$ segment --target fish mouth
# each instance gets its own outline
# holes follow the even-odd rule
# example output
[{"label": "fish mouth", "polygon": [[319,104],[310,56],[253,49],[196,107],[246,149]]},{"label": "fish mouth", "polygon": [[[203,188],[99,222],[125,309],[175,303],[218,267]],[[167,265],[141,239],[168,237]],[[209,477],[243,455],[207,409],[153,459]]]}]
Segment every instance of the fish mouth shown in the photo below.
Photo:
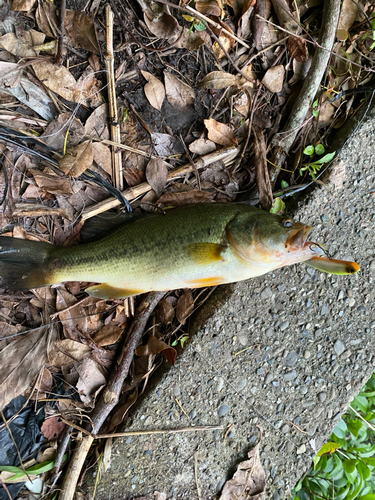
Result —
[{"label": "fish mouth", "polygon": [[297,228],[290,231],[289,235],[286,241],[286,245],[289,247],[293,247],[296,249],[301,249],[309,246],[311,244],[307,240],[307,236],[310,232],[312,230],[312,226],[306,225],[302,225]]}]

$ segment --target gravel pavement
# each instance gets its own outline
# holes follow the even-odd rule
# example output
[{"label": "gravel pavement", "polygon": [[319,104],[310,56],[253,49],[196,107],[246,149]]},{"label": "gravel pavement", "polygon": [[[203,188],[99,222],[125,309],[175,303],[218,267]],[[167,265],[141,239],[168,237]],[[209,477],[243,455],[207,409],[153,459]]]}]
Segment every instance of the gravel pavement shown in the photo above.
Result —
[{"label": "gravel pavement", "polygon": [[[311,238],[325,243],[333,257],[357,261],[362,268],[359,274],[348,277],[328,275],[303,265],[286,268],[262,277],[219,289],[212,299],[201,311],[189,331],[192,338],[178,358],[175,366],[153,381],[144,400],[124,430],[142,430],[210,425],[222,425],[224,430],[120,438],[113,443],[111,467],[99,482],[96,499],[124,499],[143,495],[154,500],[154,491],[166,493],[166,498],[207,500],[216,498],[226,480],[231,477],[238,463],[247,458],[247,452],[261,439],[261,461],[266,473],[267,486],[264,499],[286,499],[290,489],[311,464],[311,458],[325,441],[352,399],[370,376],[375,366],[374,348],[375,312],[374,290],[375,264],[375,159],[374,117],[365,123],[342,151],[340,168],[346,167],[346,178],[340,189],[340,174],[331,180],[337,185],[320,186],[299,207],[293,218],[315,226]],[[92,489],[93,478],[89,478],[88,489]]]}]

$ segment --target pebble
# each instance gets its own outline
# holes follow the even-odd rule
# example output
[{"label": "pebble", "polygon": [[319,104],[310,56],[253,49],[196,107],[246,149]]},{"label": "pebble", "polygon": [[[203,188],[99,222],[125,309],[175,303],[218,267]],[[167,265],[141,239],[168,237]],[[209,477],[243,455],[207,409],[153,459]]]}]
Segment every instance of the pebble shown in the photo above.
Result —
[{"label": "pebble", "polygon": [[277,491],[274,491],[272,498],[272,500],[280,500],[280,497]]},{"label": "pebble", "polygon": [[349,298],[348,302],[348,306],[351,307],[353,307],[354,306],[356,301],[355,300],[352,296],[351,298]]},{"label": "pebble", "polygon": [[268,328],[265,333],[267,337],[272,337],[274,334],[274,330],[272,328]]},{"label": "pebble", "polygon": [[323,304],[321,311],[321,315],[328,315],[330,311],[329,305],[327,304]]},{"label": "pebble", "polygon": [[228,412],[230,409],[230,407],[228,405],[224,404],[223,405],[222,404],[218,410],[218,416],[221,417],[225,416]]},{"label": "pebble", "polygon": [[305,386],[301,386],[300,389],[299,388],[301,394],[303,395],[307,393],[308,392],[308,388]]},{"label": "pebble", "polygon": [[286,451],[287,453],[291,453],[293,451],[294,447],[293,443],[289,441],[288,441],[286,445]]},{"label": "pebble", "polygon": [[289,324],[289,321],[287,320],[285,321],[283,321],[279,326],[280,330],[283,331],[287,328],[288,328]]},{"label": "pebble", "polygon": [[327,394],[326,392],[320,392],[318,395],[318,399],[320,402],[324,402],[326,400]]},{"label": "pebble", "polygon": [[220,392],[224,386],[224,379],[222,377],[218,377],[216,389],[216,392]]},{"label": "pebble", "polygon": [[290,381],[294,380],[297,376],[297,374],[295,370],[288,371],[290,372],[285,373],[283,377],[285,381]]},{"label": "pebble", "polygon": [[345,346],[342,341],[338,340],[337,340],[334,345],[334,349],[337,355],[340,356],[345,350]]},{"label": "pebble", "polygon": [[307,350],[305,350],[303,354],[304,359],[308,360],[310,358],[311,354],[311,352]]},{"label": "pebble", "polygon": [[306,446],[307,445],[303,444],[301,446],[297,448],[296,453],[298,455],[305,453],[306,449]]},{"label": "pebble", "polygon": [[180,395],[181,393],[180,387],[177,385],[175,385],[173,389],[173,393],[175,397],[176,395],[176,397]]},{"label": "pebble", "polygon": [[266,300],[272,297],[273,295],[272,290],[268,287],[261,292],[260,297],[262,300]]},{"label": "pebble", "polygon": [[285,433],[289,432],[290,429],[288,424],[284,424],[281,428],[281,432]]},{"label": "pebble", "polygon": [[265,384],[269,384],[272,381],[273,377],[272,373],[270,371],[266,376],[264,382]]},{"label": "pebble", "polygon": [[192,410],[189,414],[189,418],[192,419],[194,419],[195,418],[197,414],[196,410]]},{"label": "pebble", "polygon": [[369,269],[371,273],[375,273],[375,260],[372,260],[369,266]]},{"label": "pebble", "polygon": [[297,352],[293,351],[292,351],[286,356],[285,360],[285,364],[288,366],[291,366],[295,364],[297,362],[298,356]]}]

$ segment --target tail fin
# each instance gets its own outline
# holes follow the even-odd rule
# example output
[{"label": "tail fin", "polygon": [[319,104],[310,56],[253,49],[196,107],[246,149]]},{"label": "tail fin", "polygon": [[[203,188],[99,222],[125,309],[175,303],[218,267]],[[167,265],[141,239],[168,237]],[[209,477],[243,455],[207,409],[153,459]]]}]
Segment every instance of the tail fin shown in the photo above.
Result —
[{"label": "tail fin", "polygon": [[47,276],[46,260],[53,246],[47,243],[20,239],[2,236],[0,239],[0,286],[4,287],[11,290],[18,290],[34,288],[49,284]]}]

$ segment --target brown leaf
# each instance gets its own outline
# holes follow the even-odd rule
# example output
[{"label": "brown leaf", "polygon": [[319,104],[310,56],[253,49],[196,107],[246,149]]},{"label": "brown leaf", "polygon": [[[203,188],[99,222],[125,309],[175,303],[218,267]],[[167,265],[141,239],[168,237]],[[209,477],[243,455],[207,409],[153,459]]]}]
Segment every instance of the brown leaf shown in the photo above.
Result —
[{"label": "brown leaf", "polygon": [[[12,342],[13,342],[14,338],[13,336],[22,331],[26,329],[22,326],[17,324],[18,325],[13,325],[8,323],[4,321],[0,321],[0,349],[2,349]],[[3,313],[3,311],[1,308],[1,312]],[[4,314],[1,315],[4,317]]]},{"label": "brown leaf", "polygon": [[[235,41],[233,37],[224,32],[220,29],[216,27],[212,27],[213,32],[214,31],[225,50],[228,52],[234,47]],[[220,60],[227,56],[219,44],[215,42],[212,47],[212,49],[216,56]],[[228,32],[233,33],[232,29],[226,24],[222,21],[218,19],[218,22],[221,26],[223,28]]]},{"label": "brown leaf", "polygon": [[262,498],[265,487],[265,473],[260,461],[259,450],[259,443],[255,448],[248,453],[249,460],[240,463],[232,479],[226,482],[219,500],[259,500]]},{"label": "brown leaf", "polygon": [[[44,143],[54,148],[54,149],[62,151],[64,147],[69,147],[78,145],[84,138],[86,130],[79,119],[75,118],[71,112],[67,113],[64,112],[60,114],[48,124],[43,133],[41,139]],[[67,134],[67,129],[70,132]]]},{"label": "brown leaf", "polygon": [[193,189],[185,192],[169,193],[163,194],[158,200],[158,204],[162,204],[166,206],[181,206],[194,203],[202,203],[212,201],[215,195],[206,191],[200,191],[196,189]]},{"label": "brown leaf", "polygon": [[16,11],[30,11],[36,2],[36,0],[12,0],[11,10]]},{"label": "brown leaf", "polygon": [[69,148],[63,158],[59,159],[58,163],[59,167],[67,176],[74,177],[78,177],[88,168],[92,165],[93,161],[93,149],[91,140],[88,140],[76,146]]},{"label": "brown leaf", "polygon": [[50,174],[46,174],[34,174],[34,179],[38,187],[44,191],[57,195],[66,195],[70,196],[79,190],[79,186],[75,183],[71,183],[65,178]]},{"label": "brown leaf", "polygon": [[263,131],[253,126],[254,136],[254,158],[256,174],[256,181],[259,194],[259,201],[263,209],[269,211],[272,206],[273,201],[272,186],[270,181],[268,168],[266,158],[266,146]]},{"label": "brown leaf", "polygon": [[50,371],[46,368],[44,368],[41,378],[38,374],[37,381],[35,387],[36,394],[38,398],[43,397],[42,395],[45,395],[51,392],[54,382],[53,377]]},{"label": "brown leaf", "polygon": [[170,302],[165,299],[162,299],[159,303],[157,309],[159,314],[160,320],[163,324],[167,325],[172,322],[173,319],[175,315],[175,312],[174,308]]},{"label": "brown leaf", "polygon": [[342,189],[343,185],[346,175],[346,164],[341,160],[335,159],[333,163],[329,172],[328,179],[335,187],[335,189]]},{"label": "brown leaf", "polygon": [[135,351],[136,356],[145,356],[156,355],[160,353],[173,365],[174,365],[177,352],[173,347],[171,347],[163,341],[159,340],[155,336],[151,336],[148,341],[146,345],[138,347]]},{"label": "brown leaf", "polygon": [[358,4],[350,0],[343,0],[341,7],[340,15],[338,25],[338,29],[341,30],[349,31],[354,23],[358,15],[359,9]]},{"label": "brown leaf", "polygon": [[58,440],[61,436],[67,426],[58,416],[53,416],[55,417],[48,418],[42,423],[41,431],[47,440]]},{"label": "brown leaf", "polygon": [[154,147],[159,156],[169,156],[175,154],[174,147],[175,141],[175,137],[168,134],[160,133],[152,133],[151,136]]},{"label": "brown leaf", "polygon": [[49,363],[53,366],[60,367],[68,365],[81,360],[88,356],[91,352],[92,349],[88,346],[79,342],[69,339],[65,339],[60,341],[55,342],[51,350],[49,357]]},{"label": "brown leaf", "polygon": [[284,65],[278,65],[268,69],[262,80],[262,84],[269,90],[274,93],[281,92],[283,86],[283,82],[285,71]]},{"label": "brown leaf", "polygon": [[158,158],[152,158],[149,162],[146,168],[146,177],[147,181],[158,196],[161,194],[167,182],[168,178],[168,170],[167,165],[162,159]]},{"label": "brown leaf", "polygon": [[0,37],[0,47],[17,57],[23,58],[24,57],[36,57],[37,53],[32,47],[43,44],[45,38],[44,34],[34,30],[30,30],[24,32],[22,36],[18,36],[14,33],[7,33]]},{"label": "brown leaf", "polygon": [[216,0],[197,0],[195,4],[196,10],[200,13],[209,16],[221,17],[222,11],[221,4]]},{"label": "brown leaf", "polygon": [[88,17],[83,11],[73,11],[67,9],[65,17],[65,29],[70,41],[73,46],[85,49],[96,54],[100,54],[100,50],[97,39],[93,20]]},{"label": "brown leaf", "polygon": [[80,396],[81,401],[87,405],[91,403],[100,391],[106,384],[106,378],[100,365],[100,364],[90,357],[87,357],[76,366],[76,369],[79,375],[79,379],[76,385],[77,390]]},{"label": "brown leaf", "polygon": [[135,186],[144,181],[144,172],[142,171],[137,168],[131,166],[127,166],[127,167],[123,169],[123,174],[125,179],[127,183],[130,187]]},{"label": "brown leaf", "polygon": [[54,326],[38,328],[30,332],[24,337],[18,338],[5,347],[0,353],[0,409],[2,409],[13,399],[28,389],[30,383],[43,367],[47,361],[47,354],[51,345],[56,339],[58,334],[56,328]]},{"label": "brown leaf", "polygon": [[237,140],[234,133],[230,127],[213,119],[207,119],[203,121],[208,131],[208,138],[217,144],[224,146],[230,146],[237,145]]},{"label": "brown leaf", "polygon": [[[158,37],[169,40],[179,34],[180,28],[176,19],[171,15],[166,12],[160,13],[160,9],[155,15],[150,8],[146,11],[144,11],[144,18],[145,22],[151,33]],[[159,8],[162,7],[159,3]]]},{"label": "brown leaf", "polygon": [[114,344],[119,341],[124,332],[124,328],[121,327],[113,323],[104,326],[99,330],[93,334],[93,339],[98,346],[101,347],[110,345]]},{"label": "brown leaf", "polygon": [[208,33],[204,32],[197,32],[191,31],[184,27],[182,36],[179,38],[175,44],[175,48],[184,48],[188,50],[198,50],[203,44],[210,45],[210,38]]},{"label": "brown leaf", "polygon": [[61,208],[55,207],[55,208],[45,205],[30,203],[17,203],[13,212],[13,217],[37,217],[45,215],[50,216],[56,215],[67,219],[73,222],[74,218]]},{"label": "brown leaf", "polygon": [[94,110],[86,121],[84,128],[85,133],[89,136],[94,139],[100,139],[105,140],[109,139],[109,131],[107,123],[108,117],[108,106],[105,102]]},{"label": "brown leaf", "polygon": [[177,319],[181,324],[185,324],[186,320],[191,314],[194,308],[194,302],[191,290],[189,289],[184,291],[183,295],[178,299],[176,310],[176,315]]},{"label": "brown leaf", "polygon": [[137,400],[138,398],[138,390],[136,387],[128,396],[126,402],[122,405],[120,407],[116,407],[116,409],[111,419],[109,427],[108,432],[110,432],[117,426],[122,423],[126,415]]},{"label": "brown leaf", "polygon": [[0,61],[0,89],[3,88],[16,87],[19,85],[22,75],[23,70],[18,64],[10,62]]},{"label": "brown leaf", "polygon": [[165,88],[162,82],[152,74],[145,71],[140,71],[144,77],[148,82],[145,86],[144,89],[145,94],[150,104],[160,112],[165,98],[166,93],[165,92]]},{"label": "brown leaf", "polygon": [[52,38],[57,38],[60,32],[59,29],[59,21],[57,17],[56,10],[56,5],[49,0],[38,0],[38,5],[36,11],[35,16],[39,29],[48,36]]},{"label": "brown leaf", "polygon": [[216,146],[214,142],[207,139],[201,138],[196,140],[189,145],[189,149],[192,153],[197,154],[201,156],[208,154],[216,150]]},{"label": "brown leaf", "polygon": [[188,85],[184,83],[171,73],[164,71],[165,86],[167,99],[170,104],[175,107],[179,108],[183,108],[187,106],[191,106],[194,104],[195,94],[194,90]]},{"label": "brown leaf", "polygon": [[265,18],[267,9],[267,4],[266,0],[257,0],[254,9],[253,15],[251,21],[251,30],[253,37],[255,47],[259,50],[263,48],[262,45],[262,37],[264,28],[267,22],[260,18]]},{"label": "brown leaf", "polygon": [[231,86],[237,86],[240,75],[235,75],[227,73],[220,71],[213,71],[205,76],[200,83],[201,88],[214,89],[222,89]]},{"label": "brown leaf", "polygon": [[301,63],[305,63],[308,58],[308,52],[307,43],[305,39],[298,37],[290,36],[288,39],[287,46],[289,51],[292,58],[296,59],[297,62]]}]

